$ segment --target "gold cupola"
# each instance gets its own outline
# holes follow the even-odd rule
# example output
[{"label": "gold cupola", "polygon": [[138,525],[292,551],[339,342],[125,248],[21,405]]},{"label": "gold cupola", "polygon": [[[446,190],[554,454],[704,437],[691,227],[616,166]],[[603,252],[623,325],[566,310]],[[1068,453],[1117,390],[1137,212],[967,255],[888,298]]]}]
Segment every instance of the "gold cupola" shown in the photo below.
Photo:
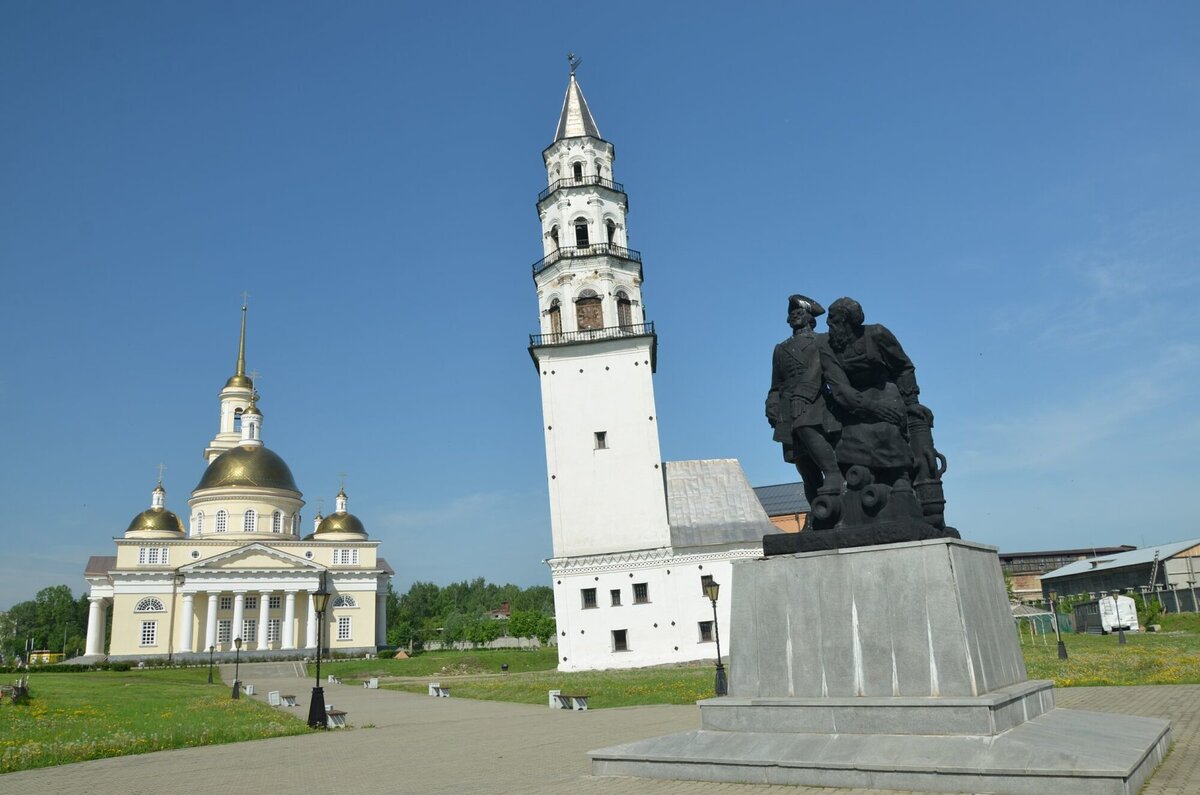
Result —
[{"label": "gold cupola", "polygon": [[152,493],[152,503],[151,507],[135,516],[125,532],[125,538],[172,539],[185,537],[184,527],[178,516],[165,508],[165,490],[160,479]]},{"label": "gold cupola", "polygon": [[366,540],[367,534],[364,525],[354,514],[348,512],[348,498],[342,486],[335,498],[335,511],[321,520],[316,529],[313,537],[318,540]]}]

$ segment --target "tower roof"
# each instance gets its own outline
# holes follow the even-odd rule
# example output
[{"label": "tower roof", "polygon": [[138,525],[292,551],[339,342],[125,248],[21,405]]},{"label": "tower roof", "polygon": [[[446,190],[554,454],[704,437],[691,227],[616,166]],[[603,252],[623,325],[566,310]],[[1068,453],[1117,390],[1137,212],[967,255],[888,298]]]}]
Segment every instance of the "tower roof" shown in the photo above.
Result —
[{"label": "tower roof", "polygon": [[554,140],[557,141],[566,138],[588,136],[596,138],[602,138],[572,69],[572,70]]},{"label": "tower roof", "polygon": [[246,315],[247,307],[243,302],[238,355],[235,375],[229,378],[226,384],[226,388],[233,387],[241,387],[252,388],[253,384],[251,379],[245,374],[245,343]]}]

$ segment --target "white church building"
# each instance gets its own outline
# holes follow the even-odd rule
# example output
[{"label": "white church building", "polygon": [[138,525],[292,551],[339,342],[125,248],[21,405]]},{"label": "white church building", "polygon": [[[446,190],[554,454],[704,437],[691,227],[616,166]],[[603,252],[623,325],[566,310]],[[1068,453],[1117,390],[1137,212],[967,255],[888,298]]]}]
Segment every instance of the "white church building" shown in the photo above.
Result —
[{"label": "white church building", "polygon": [[[285,460],[262,443],[263,415],[257,404],[259,396],[245,369],[246,310],[243,305],[237,368],[220,392],[219,430],[203,450],[207,466],[189,501],[189,528],[167,506],[161,479],[153,491],[150,508],[136,515],[122,536],[114,538],[116,555],[92,556],[85,567],[90,603],[85,656],[120,660],[208,658],[209,652],[229,656],[240,638],[242,654],[252,657],[304,657],[321,647],[343,653],[373,652],[386,642],[386,594],[393,569],[377,554],[379,542],[369,539],[363,523],[349,511],[344,487],[337,495],[333,514],[315,517],[311,535],[301,536],[303,497]],[[312,595],[323,585],[331,595],[321,628]],[[110,612],[111,637],[105,637]]]},{"label": "white church building", "polygon": [[658,338],[642,302],[643,265],[640,253],[629,248],[625,225],[629,201],[623,185],[613,180],[614,146],[602,137],[572,70],[553,142],[542,152],[548,181],[537,202],[545,256],[532,266],[540,313],[540,333],[531,335],[529,348],[541,385],[553,549],[550,567],[555,598],[560,671],[637,667],[716,658],[713,608],[702,587],[709,578],[722,585],[717,631],[728,626],[731,560],[762,556],[762,535],[776,532],[735,459],[662,462],[653,384]]}]

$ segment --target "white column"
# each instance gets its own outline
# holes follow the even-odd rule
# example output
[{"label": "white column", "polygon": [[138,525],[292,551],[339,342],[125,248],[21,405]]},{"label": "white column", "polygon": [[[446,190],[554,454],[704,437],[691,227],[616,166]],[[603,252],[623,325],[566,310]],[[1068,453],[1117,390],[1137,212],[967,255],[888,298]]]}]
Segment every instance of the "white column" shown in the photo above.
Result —
[{"label": "white column", "polygon": [[234,593],[234,609],[231,640],[236,639],[241,637],[244,618],[244,611],[245,591]]},{"label": "white column", "polygon": [[85,655],[104,655],[104,648],[106,615],[106,608],[105,599],[101,597],[89,597],[89,614],[85,650]]},{"label": "white column", "polygon": [[182,610],[180,632],[180,651],[187,653],[194,652],[193,643],[194,601],[194,594],[186,591],[182,596]]},{"label": "white column", "polygon": [[387,597],[386,593],[378,593],[376,597],[376,619],[375,646],[384,646],[388,644],[386,639],[387,629],[386,613],[387,609]]},{"label": "white column", "polygon": [[282,625],[281,644],[281,649],[295,649],[295,610],[296,592],[292,591],[288,591],[285,595],[285,611]]},{"label": "white column", "polygon": [[219,592],[208,592],[206,622],[206,638],[204,650],[215,647],[217,642],[217,616],[219,601]]},{"label": "white column", "polygon": [[258,641],[257,646],[257,650],[265,650],[271,648],[268,639],[269,602],[270,592],[260,592]]},{"label": "white column", "polygon": [[317,617],[315,607],[315,601],[311,592],[309,592],[307,603],[307,635],[305,648],[316,649],[318,641],[317,634]]}]

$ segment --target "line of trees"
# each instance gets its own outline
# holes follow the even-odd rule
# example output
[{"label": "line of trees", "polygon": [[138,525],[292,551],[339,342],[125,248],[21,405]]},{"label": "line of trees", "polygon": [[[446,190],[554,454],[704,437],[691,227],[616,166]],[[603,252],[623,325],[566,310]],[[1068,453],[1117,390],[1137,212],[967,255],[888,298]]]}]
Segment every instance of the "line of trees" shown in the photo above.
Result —
[{"label": "line of trees", "polygon": [[6,662],[20,657],[24,652],[27,641],[31,641],[35,650],[61,651],[69,657],[84,651],[89,608],[89,603],[86,592],[76,599],[67,585],[57,585],[41,589],[34,599],[18,603],[7,611],[0,622],[0,654]]},{"label": "line of trees", "polygon": [[[477,578],[442,586],[429,582],[414,582],[406,593],[399,595],[389,589],[388,608],[388,645],[419,649],[428,641],[486,643],[503,636],[538,638],[543,644],[555,633],[553,593],[549,586],[535,586],[524,588],[511,584],[497,585]],[[507,601],[511,614],[508,620],[499,620],[486,615],[491,611],[499,609]]]}]

